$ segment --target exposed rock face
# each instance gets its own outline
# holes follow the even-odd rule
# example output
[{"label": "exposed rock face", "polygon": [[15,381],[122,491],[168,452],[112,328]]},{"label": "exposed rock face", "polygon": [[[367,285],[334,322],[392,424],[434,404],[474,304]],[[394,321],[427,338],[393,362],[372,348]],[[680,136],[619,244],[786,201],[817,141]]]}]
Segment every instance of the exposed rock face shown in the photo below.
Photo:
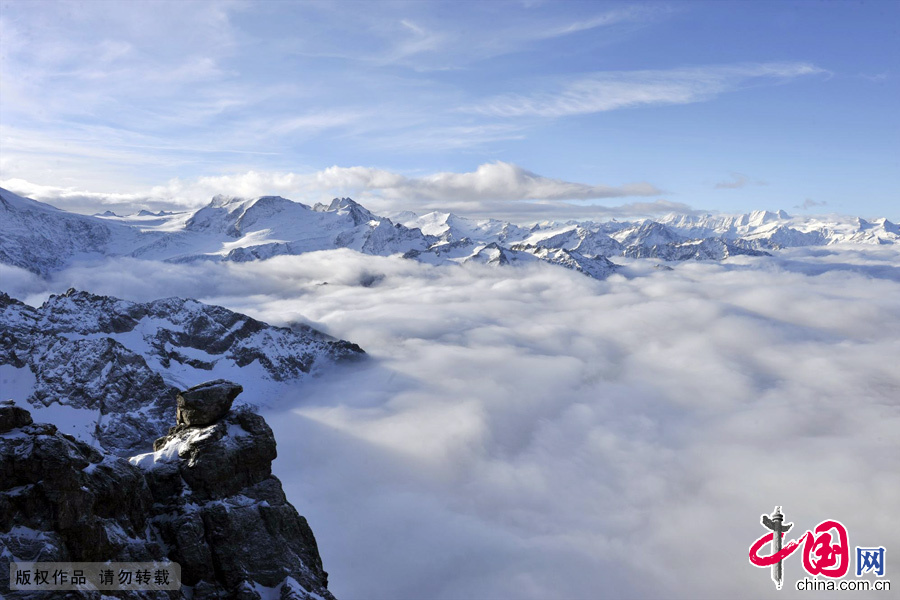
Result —
[{"label": "exposed rock face", "polygon": [[28,425],[32,423],[32,419],[30,414],[27,410],[17,407],[12,400],[0,400],[0,433],[4,433],[12,429]]},{"label": "exposed rock face", "polygon": [[[148,561],[164,559],[165,553],[158,534],[148,527],[153,500],[141,471],[119,457],[106,455],[94,448],[58,431],[54,424],[32,424],[29,411],[8,404],[0,406],[0,420],[5,424],[0,430],[0,588],[5,595],[9,589],[9,561],[73,561],[90,562],[114,559],[120,561]],[[177,592],[137,595],[142,598],[178,598]],[[27,598],[36,596],[34,592],[9,592],[7,598]]]},{"label": "exposed rock face", "polygon": [[[126,459],[106,454],[58,431],[53,425],[32,424],[26,410],[5,403],[0,409],[0,473],[0,587],[8,589],[9,561],[128,561],[173,560],[182,566],[182,580],[197,600],[225,598],[259,599],[263,587],[286,599],[332,599],[312,530],[286,499],[280,483],[270,472],[276,453],[275,439],[264,419],[245,408],[231,411],[203,427],[180,422],[155,443],[153,452]],[[192,389],[188,395],[206,394],[206,399],[218,393],[228,406],[240,390],[240,386],[221,380]],[[145,598],[181,598],[179,591],[140,595]]]},{"label": "exposed rock face", "polygon": [[619,266],[613,263],[604,256],[600,255],[594,256],[587,256],[576,250],[559,249],[542,246],[535,246],[519,244],[512,247],[517,250],[530,253],[544,261],[559,265],[585,274],[593,278],[602,280],[618,270]]},{"label": "exposed rock face", "polygon": [[206,305],[190,299],[171,298],[145,303],[137,303],[71,289],[64,294],[51,296],[40,308],[31,307],[0,291],[0,363],[30,370],[36,382],[28,402],[35,406],[59,404],[83,411],[97,426],[84,440],[96,439],[103,448],[124,457],[146,450],[170,425],[178,388],[226,373],[239,374],[247,370],[256,381],[277,383],[303,378],[320,364],[363,356],[364,352],[354,343],[334,339],[310,327],[275,327],[221,307]]},{"label": "exposed rock face", "polygon": [[706,260],[723,260],[733,256],[741,255],[758,256],[769,256],[769,253],[751,248],[744,240],[738,240],[734,242],[719,238],[706,238],[701,240],[692,240],[655,245],[635,245],[627,247],[624,252],[625,256],[636,258],[658,258],[669,261]]},{"label": "exposed rock face", "polygon": [[155,444],[155,452],[134,457],[130,461],[144,470],[159,516],[152,522],[172,550],[171,558],[181,564],[184,583],[195,586],[195,597],[216,597],[219,589],[232,593],[248,587],[247,581],[267,587],[290,586],[289,578],[303,589],[331,598],[314,537],[307,523],[286,500],[278,479],[271,475],[271,462],[276,456],[275,441],[270,428],[261,417],[244,409],[232,412],[216,423],[205,427],[177,426]]},{"label": "exposed rock face", "polygon": [[178,425],[197,426],[210,425],[225,416],[231,408],[233,401],[243,390],[242,386],[223,380],[216,380],[198,385],[178,394],[176,419]]}]

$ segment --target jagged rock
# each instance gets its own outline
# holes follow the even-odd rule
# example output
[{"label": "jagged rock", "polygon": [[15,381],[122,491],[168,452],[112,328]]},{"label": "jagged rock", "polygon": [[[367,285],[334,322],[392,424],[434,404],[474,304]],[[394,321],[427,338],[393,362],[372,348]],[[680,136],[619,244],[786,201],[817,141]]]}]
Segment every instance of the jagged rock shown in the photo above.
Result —
[{"label": "jagged rock", "polygon": [[[52,424],[33,424],[28,410],[0,405],[0,413],[15,411],[19,424],[0,433],[0,590],[9,591],[9,561],[59,561],[90,562],[114,559],[120,561],[149,561],[164,559],[165,553],[158,534],[148,528],[152,499],[141,471],[121,458],[105,454],[88,445],[58,431]],[[148,593],[131,594],[138,598],[178,598],[178,593]],[[57,593],[59,597],[100,598],[99,594]],[[9,592],[6,599],[34,597],[34,592]]]},{"label": "jagged rock", "polygon": [[[145,466],[160,463],[147,471],[151,484],[151,490],[162,489],[156,480],[159,470],[166,481],[174,473],[167,469],[157,467],[167,464],[178,465],[178,478],[191,489],[192,500],[213,498],[234,494],[271,476],[271,463],[277,456],[273,434],[263,418],[243,407],[210,426],[200,427],[181,425],[172,428],[169,434],[154,443],[155,452],[131,459]],[[156,494],[160,499],[170,494],[165,482],[166,494]]]},{"label": "jagged rock", "polygon": [[228,413],[234,400],[243,390],[242,386],[220,379],[198,385],[178,394],[176,419],[179,425],[196,426],[204,426],[214,423]]},{"label": "jagged rock", "polygon": [[[283,597],[310,598],[310,592],[331,600],[314,536],[306,521],[286,500],[280,481],[271,474],[271,464],[277,455],[274,435],[262,417],[243,407],[206,426],[193,426],[181,422],[154,443],[154,452],[132,457],[131,462],[143,470],[158,515],[152,522],[171,550],[171,558],[181,564],[183,581],[194,586],[194,598],[259,598],[249,582],[280,590]],[[223,380],[204,385],[208,389],[216,389],[225,399],[240,392],[241,387]]]},{"label": "jagged rock", "polygon": [[[0,414],[16,425],[0,433],[0,588],[8,590],[10,561],[134,561],[173,560],[181,565],[183,583],[188,587],[179,592],[109,593],[105,595],[150,599],[177,598],[188,592],[196,600],[231,598],[260,599],[259,586],[270,588],[283,599],[333,600],[312,531],[304,518],[287,502],[279,480],[270,473],[276,453],[274,436],[263,418],[245,408],[232,411],[207,426],[176,425],[156,445],[156,451],[126,460],[105,453],[58,431],[53,425],[31,423],[29,412],[3,402]],[[240,392],[240,386],[219,380],[206,386],[223,392],[225,399]],[[99,594],[58,593],[59,597],[100,599]],[[6,598],[27,598],[33,592],[12,592]]]},{"label": "jagged rock", "polygon": [[604,279],[616,272],[620,267],[610,261],[604,256],[587,256],[575,250],[557,249],[540,246],[534,246],[519,244],[513,247],[523,252],[527,252],[551,264],[557,264],[584,274],[599,280]]}]

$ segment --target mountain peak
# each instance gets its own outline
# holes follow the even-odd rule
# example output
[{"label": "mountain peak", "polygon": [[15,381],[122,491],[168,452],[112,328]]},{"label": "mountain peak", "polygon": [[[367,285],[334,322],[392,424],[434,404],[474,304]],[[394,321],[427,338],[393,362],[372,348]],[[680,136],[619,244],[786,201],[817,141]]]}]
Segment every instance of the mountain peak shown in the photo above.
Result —
[{"label": "mountain peak", "polygon": [[335,213],[339,215],[349,215],[356,226],[373,220],[380,220],[376,216],[367,209],[355,201],[348,197],[334,198],[327,207],[323,203],[316,204],[313,210],[320,212]]},{"label": "mountain peak", "polygon": [[360,204],[348,197],[344,197],[342,198],[334,198],[329,206],[328,211],[335,211],[343,209],[350,209],[355,207],[362,208]]},{"label": "mountain peak", "polygon": [[229,196],[220,194],[216,194],[211,200],[207,207],[214,208],[219,208],[227,206],[236,202],[242,201],[244,199],[234,196]]}]

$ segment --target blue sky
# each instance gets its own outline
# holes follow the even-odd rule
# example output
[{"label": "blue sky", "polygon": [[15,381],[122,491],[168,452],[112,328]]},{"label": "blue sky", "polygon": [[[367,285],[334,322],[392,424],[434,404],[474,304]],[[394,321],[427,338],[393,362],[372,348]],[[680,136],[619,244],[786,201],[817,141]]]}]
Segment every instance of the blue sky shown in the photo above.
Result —
[{"label": "blue sky", "polygon": [[0,181],[7,188],[75,210],[195,207],[217,192],[235,195],[279,194],[306,202],[348,194],[379,210],[447,208],[463,213],[529,220],[559,216],[635,216],[675,210],[741,212],[764,207],[798,213],[834,212],[900,219],[900,83],[900,3],[894,2],[356,2],[62,2],[0,2]]}]

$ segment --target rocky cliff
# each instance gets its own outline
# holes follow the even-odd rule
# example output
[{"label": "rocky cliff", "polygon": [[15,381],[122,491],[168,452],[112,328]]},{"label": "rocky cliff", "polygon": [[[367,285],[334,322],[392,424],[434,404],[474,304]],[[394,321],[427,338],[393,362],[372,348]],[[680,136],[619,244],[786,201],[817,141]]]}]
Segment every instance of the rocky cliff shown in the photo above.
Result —
[{"label": "rocky cliff", "polygon": [[[54,425],[33,423],[28,411],[7,401],[0,405],[0,590],[10,598],[35,597],[35,592],[8,592],[10,561],[77,562],[170,560],[181,564],[184,587],[181,592],[130,592],[127,597],[216,599],[220,598],[333,600],[311,528],[286,499],[280,483],[270,470],[277,451],[273,434],[263,418],[244,407],[231,411],[232,403],[243,388],[221,379],[187,390],[177,395],[177,423],[167,435],[155,441],[154,451],[127,459],[108,454],[58,431]],[[100,598],[99,593],[70,592],[68,598]]]}]

